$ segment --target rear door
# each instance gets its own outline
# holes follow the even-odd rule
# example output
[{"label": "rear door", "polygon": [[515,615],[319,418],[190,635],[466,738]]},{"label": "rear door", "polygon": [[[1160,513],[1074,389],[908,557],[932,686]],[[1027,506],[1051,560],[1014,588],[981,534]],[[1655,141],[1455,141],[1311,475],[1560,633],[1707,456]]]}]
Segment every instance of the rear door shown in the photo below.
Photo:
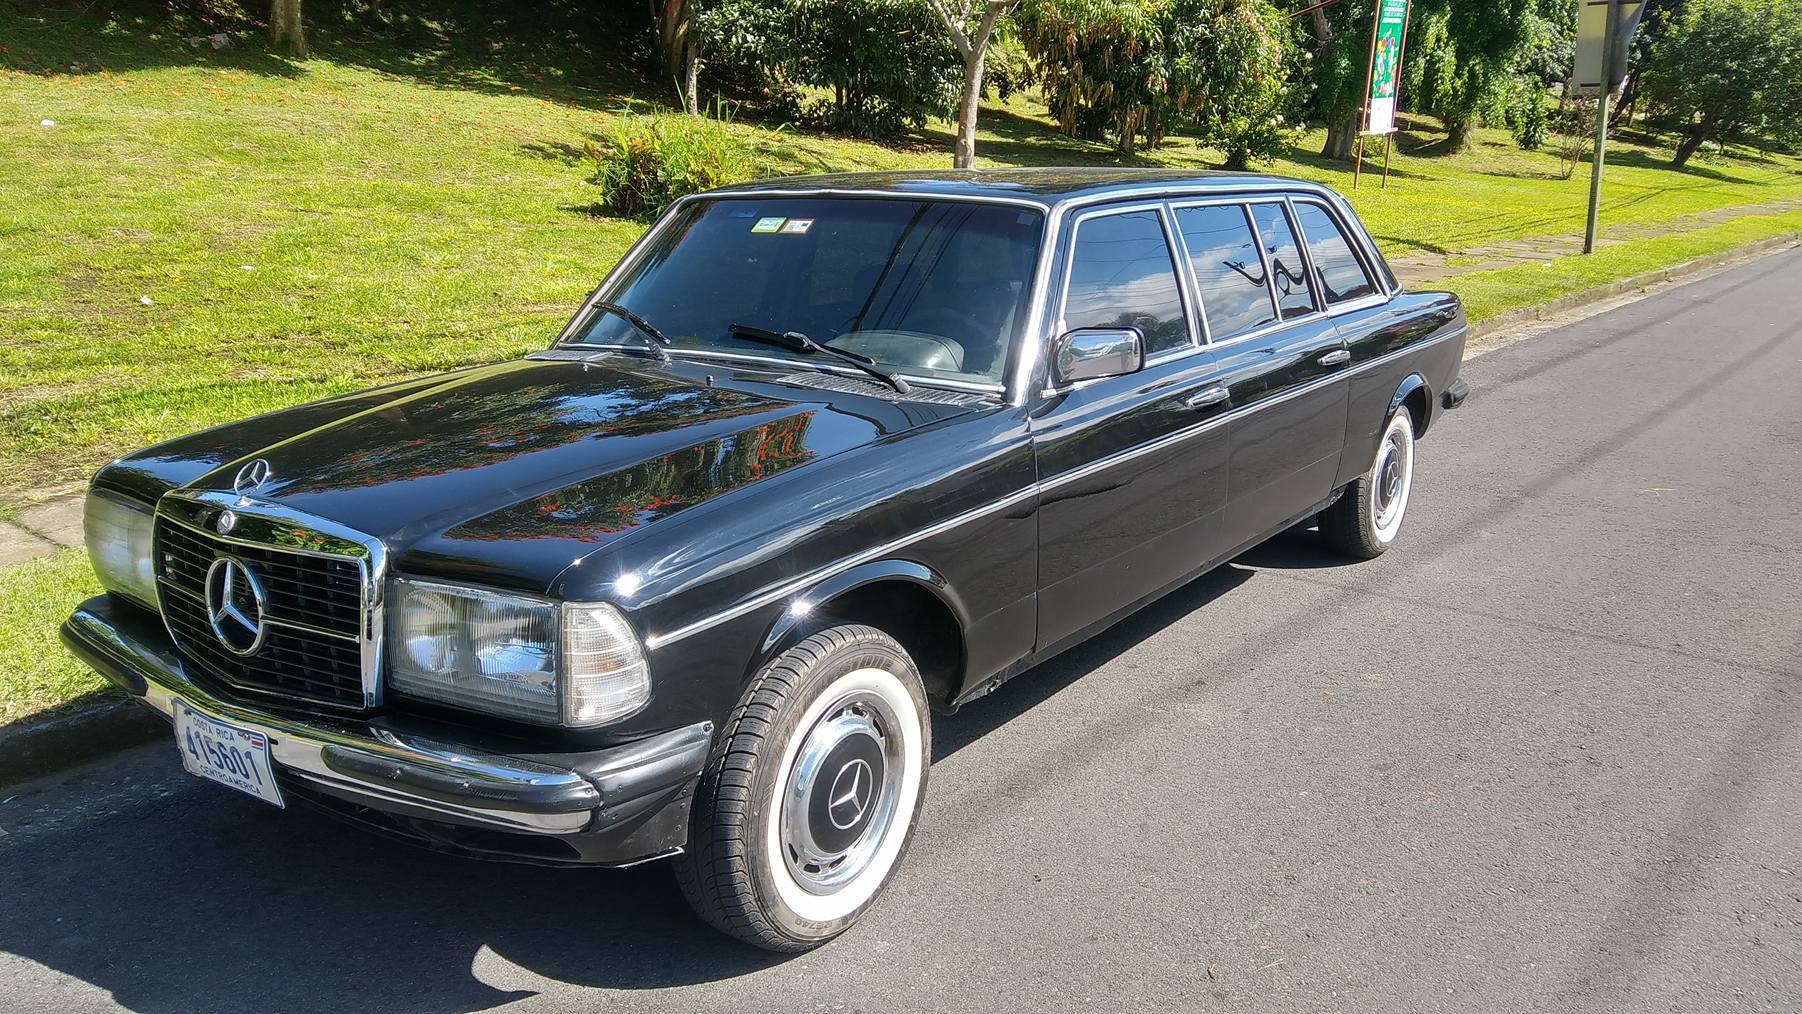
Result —
[{"label": "rear door", "polygon": [[1347,405],[1345,385],[1335,377],[1351,359],[1325,308],[1303,253],[1286,197],[1261,197],[1180,202],[1174,208],[1174,221],[1200,294],[1220,381],[1229,388],[1232,416],[1228,498],[1222,532],[1235,549],[1254,541],[1284,521],[1304,515],[1334,489],[1344,443]]},{"label": "rear door", "polygon": [[1049,390],[1031,422],[1042,488],[1040,508],[1040,650],[1059,644],[1119,610],[1167,587],[1221,553],[1221,516],[1226,504],[1226,466],[1230,446],[1223,421],[1227,394],[1209,351],[1202,345],[1192,292],[1181,280],[1166,206],[1152,202],[1100,207],[1073,216],[1065,279],[1053,305],[1051,334],[1087,327],[1136,327],[1145,338],[1146,364],[1139,372]]},{"label": "rear door", "polygon": [[1397,301],[1382,287],[1383,275],[1371,254],[1356,239],[1360,232],[1336,210],[1320,199],[1299,197],[1292,202],[1319,288],[1349,353],[1347,449],[1338,469],[1338,482],[1351,482],[1372,458],[1397,390],[1413,366],[1398,354],[1410,344],[1436,331],[1444,322]]}]

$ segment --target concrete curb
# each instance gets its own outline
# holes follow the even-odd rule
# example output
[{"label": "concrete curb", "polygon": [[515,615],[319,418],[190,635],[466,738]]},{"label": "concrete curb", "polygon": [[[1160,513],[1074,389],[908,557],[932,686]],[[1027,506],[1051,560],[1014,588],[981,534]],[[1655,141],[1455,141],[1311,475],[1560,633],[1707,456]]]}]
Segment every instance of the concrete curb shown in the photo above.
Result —
[{"label": "concrete curb", "polygon": [[1688,279],[1802,242],[1802,230],[1797,230],[1613,282],[1605,283],[1541,304],[1506,312],[1473,324],[1467,340],[1474,344],[1499,333],[1506,332],[1525,324],[1565,315],[1582,308],[1664,283]]},{"label": "concrete curb", "polygon": [[151,710],[113,690],[103,690],[65,708],[0,727],[0,787],[12,785],[157,738],[169,735],[169,724]]},{"label": "concrete curb", "polygon": [[[111,691],[102,691],[83,702],[58,711],[0,727],[0,788],[170,734],[168,723],[148,709]],[[1523,325],[1568,315],[1581,319],[1581,310],[1666,283],[1683,281],[1802,242],[1802,229],[1617,281],[1600,285],[1542,304],[1505,313],[1471,325],[1469,342],[1479,346]],[[1489,349],[1476,347],[1472,352],[1478,354]]]}]

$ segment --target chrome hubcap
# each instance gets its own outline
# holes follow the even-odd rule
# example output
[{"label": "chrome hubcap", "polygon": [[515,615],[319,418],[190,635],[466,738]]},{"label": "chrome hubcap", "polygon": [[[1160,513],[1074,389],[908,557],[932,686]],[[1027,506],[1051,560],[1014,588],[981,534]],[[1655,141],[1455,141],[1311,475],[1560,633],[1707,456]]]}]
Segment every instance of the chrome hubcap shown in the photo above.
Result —
[{"label": "chrome hubcap", "polygon": [[1381,532],[1388,532],[1395,527],[1406,504],[1412,463],[1412,442],[1406,433],[1398,430],[1390,430],[1380,448],[1372,472],[1371,495],[1375,526]]},{"label": "chrome hubcap", "polygon": [[812,894],[832,894],[857,877],[866,868],[893,825],[903,766],[898,718],[884,699],[862,690],[846,696],[825,711],[804,739],[782,797],[781,827],[783,856],[797,883]]}]

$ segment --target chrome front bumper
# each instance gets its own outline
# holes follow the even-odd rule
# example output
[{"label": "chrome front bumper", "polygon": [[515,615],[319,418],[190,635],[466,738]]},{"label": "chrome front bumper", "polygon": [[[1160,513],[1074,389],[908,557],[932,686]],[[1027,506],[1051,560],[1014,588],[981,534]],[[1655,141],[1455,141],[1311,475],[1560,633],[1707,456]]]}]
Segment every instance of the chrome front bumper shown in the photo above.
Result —
[{"label": "chrome front bumper", "polygon": [[63,642],[84,662],[164,716],[171,717],[177,700],[210,717],[266,734],[279,775],[338,798],[404,818],[528,834],[558,836],[614,834],[622,839],[623,854],[590,857],[590,862],[627,861],[677,850],[676,826],[647,836],[643,824],[674,801],[685,815],[687,794],[704,764],[711,740],[711,723],[701,723],[607,750],[539,758],[489,753],[364,722],[289,717],[227,701],[192,681],[154,618],[102,596],[84,603],[62,627]]}]

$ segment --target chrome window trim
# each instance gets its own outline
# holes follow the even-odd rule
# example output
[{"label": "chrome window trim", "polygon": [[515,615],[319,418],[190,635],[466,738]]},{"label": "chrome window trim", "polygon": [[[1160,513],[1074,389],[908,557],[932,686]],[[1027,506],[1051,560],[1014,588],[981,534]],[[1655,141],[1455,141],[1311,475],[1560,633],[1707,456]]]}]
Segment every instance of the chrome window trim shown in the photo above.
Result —
[{"label": "chrome window trim", "polygon": [[1461,326],[1346,369],[1327,375],[1279,395],[1241,407],[1197,423],[1150,442],[1129,448],[1039,481],[1001,499],[960,514],[884,544],[818,568],[798,578],[768,588],[731,607],[664,633],[647,635],[642,643],[648,652],[742,616],[794,594],[801,593],[821,581],[915,543],[1038,496],[1046,491],[1190,438],[1271,405],[1275,405],[1451,339],[1464,336],[1469,327]]},{"label": "chrome window trim", "polygon": [[[1042,291],[1056,241],[1058,216],[1046,202],[1003,195],[939,194],[886,189],[829,188],[766,189],[729,188],[688,195],[673,201],[592,290],[552,342],[552,348],[597,349],[629,349],[633,346],[572,342],[577,325],[588,315],[596,301],[641,260],[653,239],[669,228],[679,210],[691,203],[718,198],[743,199],[760,197],[799,198],[815,196],[986,204],[1026,208],[1043,215],[1038,260],[1028,284],[1028,313],[1007,353],[1016,359],[1015,378],[1027,376],[1040,343],[1033,340],[1034,330],[1041,326],[1042,300],[1034,297]],[[946,385],[949,389],[987,394],[1001,393],[1006,402],[1017,405],[1023,402],[1022,395],[1006,396],[1010,386],[1003,369],[1003,380],[986,384],[901,374],[903,379],[927,386]],[[671,353],[726,358],[737,354],[701,352],[679,348],[669,349]],[[825,371],[864,377],[860,370],[824,366]],[[746,361],[791,363],[771,357],[740,357]]]},{"label": "chrome window trim", "polygon": [[1328,312],[1330,316],[1337,317],[1361,310],[1379,307],[1388,305],[1393,297],[1378,292],[1367,296],[1337,304],[1331,304],[1331,308]]},{"label": "chrome window trim", "polygon": [[[677,347],[666,350],[675,358],[708,359],[780,366],[789,370],[804,369],[867,380],[879,387],[882,382],[855,368],[827,362],[705,350],[686,349]],[[1002,394],[1006,390],[1001,383],[977,383],[904,373],[899,373],[900,377],[909,383],[961,392],[994,395]],[[603,343],[569,343],[560,347],[567,349],[642,352],[646,346]]]},{"label": "chrome window trim", "polygon": [[[1319,309],[1320,299],[1315,300],[1316,308],[1305,315],[1284,319],[1281,315],[1280,303],[1275,294],[1273,273],[1270,269],[1267,252],[1264,248],[1261,231],[1249,210],[1250,204],[1261,203],[1287,204],[1288,192],[1282,191],[1249,197],[1211,196],[1188,200],[1174,200],[1170,202],[1173,214],[1185,208],[1230,205],[1236,205],[1245,208],[1246,222],[1252,233],[1266,276],[1266,289],[1273,312],[1277,314],[1277,319],[1247,331],[1216,340],[1209,331],[1209,347],[1216,348],[1234,345],[1269,335],[1283,328],[1312,322],[1330,316],[1329,312]],[[1311,262],[1304,247],[1301,255],[1311,271]]]},{"label": "chrome window trim", "polygon": [[[1036,209],[1046,216],[1027,315],[1016,344],[1013,372],[1002,381],[1006,404],[1022,407],[1031,392],[1031,379],[1043,360],[1050,337],[1046,317],[1052,293],[1048,291],[1052,264],[1058,253],[1065,219],[1083,208],[1125,200],[1166,203],[1240,203],[1299,194],[1327,205],[1343,223],[1356,220],[1343,205],[1343,198],[1327,188],[1307,181],[1274,179],[1264,184],[1242,180],[1211,193],[1205,180],[1159,187],[1130,185],[1103,189],[1076,197],[1030,199],[1001,194],[963,194],[910,191],[887,188],[804,188],[756,189],[736,187],[685,196],[672,203],[630,247],[586,297],[552,343],[552,347],[604,347],[566,344],[598,298],[627,270],[636,265],[652,238],[665,229],[677,210],[692,201],[718,197],[802,197],[812,195],[958,201],[1015,206]],[[1378,263],[1372,240],[1362,227],[1348,230],[1371,267]],[[1391,298],[1402,289],[1388,284],[1389,272],[1377,271],[1379,290]],[[1221,344],[1208,340],[1205,345]]]},{"label": "chrome window trim", "polygon": [[[1298,195],[1290,198],[1292,226],[1296,231],[1304,249],[1304,257],[1310,272],[1319,288],[1319,302],[1324,303],[1329,314],[1334,314],[1344,304],[1358,303],[1383,294],[1386,287],[1379,279],[1379,274],[1353,237],[1357,231],[1349,229],[1332,207],[1325,202],[1309,196]],[[1294,209],[1296,203],[1307,203],[1322,210],[1333,223],[1351,251],[1371,286],[1373,293],[1336,304],[1327,299],[1324,278],[1313,258],[1306,231]]]},{"label": "chrome window trim", "polygon": [[1040,258],[1033,275],[1027,320],[1021,330],[1013,374],[1008,383],[1007,403],[1013,407],[1024,406],[1034,373],[1046,356],[1046,347],[1050,340],[1048,320],[1050,294],[1048,290],[1052,265],[1059,252],[1063,228],[1063,215],[1055,207],[1045,210],[1046,224],[1041,244]]},{"label": "chrome window trim", "polygon": [[[1196,308],[1182,276],[1182,264],[1178,261],[1176,241],[1166,203],[1160,200],[1107,205],[1072,214],[1068,256],[1064,257],[1063,273],[1055,296],[1057,309],[1053,327],[1043,340],[1045,345],[1068,330],[1066,308],[1081,224],[1091,220],[1152,210],[1157,217],[1162,230],[1188,333],[1188,344],[1145,356],[1141,370],[1193,355],[1206,347],[1206,343],[1198,340],[1196,325]],[[1048,374],[1045,394],[1076,389],[1099,380],[1114,379],[1101,378],[1060,386]]]},{"label": "chrome window trim", "polygon": [[[177,489],[164,493],[156,508],[156,518],[219,542],[316,558],[355,561],[362,577],[360,631],[355,640],[359,643],[364,711],[382,704],[385,679],[383,669],[385,590],[388,573],[388,553],[382,541],[338,523],[276,504],[226,491]],[[344,545],[344,552],[317,551],[221,534],[193,524],[176,514],[171,505],[176,504],[230,510],[240,516],[310,532]],[[307,697],[259,688],[244,688],[244,692],[282,698],[329,708],[334,704]],[[174,644],[179,643],[165,613],[159,609],[159,615]],[[296,629],[311,630],[303,625],[266,621]]]}]

